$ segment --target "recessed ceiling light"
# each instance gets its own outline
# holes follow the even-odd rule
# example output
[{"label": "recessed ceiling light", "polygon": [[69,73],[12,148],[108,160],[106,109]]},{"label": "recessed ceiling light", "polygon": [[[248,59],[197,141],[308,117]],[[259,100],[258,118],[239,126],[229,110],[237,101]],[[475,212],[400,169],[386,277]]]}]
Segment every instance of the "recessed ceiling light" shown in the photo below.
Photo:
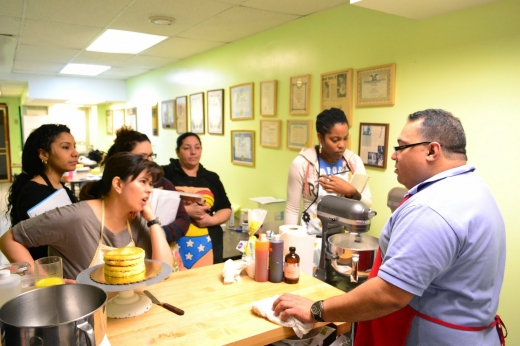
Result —
[{"label": "recessed ceiling light", "polygon": [[108,29],[85,50],[92,51],[112,53],[116,53],[137,54],[162,41],[169,37],[165,36],[161,36],[141,33],[128,31]]},{"label": "recessed ceiling light", "polygon": [[71,64],[66,65],[60,72],[62,74],[86,75],[91,76],[96,76],[107,70],[111,68],[111,66],[98,65],[80,64]]},{"label": "recessed ceiling light", "polygon": [[151,16],[153,17],[149,17],[149,21],[155,24],[160,25],[170,25],[174,23],[176,18],[164,16]]}]

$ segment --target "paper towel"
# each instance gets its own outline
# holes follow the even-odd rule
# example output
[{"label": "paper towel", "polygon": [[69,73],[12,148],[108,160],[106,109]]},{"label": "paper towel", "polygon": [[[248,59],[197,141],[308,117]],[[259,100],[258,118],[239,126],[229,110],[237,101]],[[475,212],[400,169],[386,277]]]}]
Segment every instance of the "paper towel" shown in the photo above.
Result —
[{"label": "paper towel", "polygon": [[283,225],[279,227],[279,233],[284,243],[284,258],[287,253],[289,253],[289,247],[294,246],[296,249],[296,254],[298,254],[300,258],[300,270],[310,275],[313,275],[313,265],[314,250],[316,235],[311,235],[307,233],[306,227],[295,225]]}]

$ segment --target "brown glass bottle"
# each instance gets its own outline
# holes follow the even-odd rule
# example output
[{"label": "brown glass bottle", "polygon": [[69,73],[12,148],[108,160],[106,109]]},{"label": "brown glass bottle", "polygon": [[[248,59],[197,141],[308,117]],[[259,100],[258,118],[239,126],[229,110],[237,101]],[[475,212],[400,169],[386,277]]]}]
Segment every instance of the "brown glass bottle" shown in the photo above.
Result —
[{"label": "brown glass bottle", "polygon": [[295,253],[296,249],[295,247],[289,247],[289,253],[285,256],[284,275],[284,281],[289,284],[294,284],[298,283],[300,274],[300,260],[299,256]]}]

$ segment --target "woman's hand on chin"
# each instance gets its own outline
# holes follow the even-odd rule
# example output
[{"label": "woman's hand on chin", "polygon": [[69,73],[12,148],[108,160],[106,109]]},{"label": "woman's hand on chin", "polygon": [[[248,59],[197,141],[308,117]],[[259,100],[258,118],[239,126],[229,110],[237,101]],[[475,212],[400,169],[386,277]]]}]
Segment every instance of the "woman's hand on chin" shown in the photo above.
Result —
[{"label": "woman's hand on chin", "polygon": [[149,200],[141,212],[142,217],[146,219],[144,220],[150,221],[156,218],[155,214],[151,206]]}]

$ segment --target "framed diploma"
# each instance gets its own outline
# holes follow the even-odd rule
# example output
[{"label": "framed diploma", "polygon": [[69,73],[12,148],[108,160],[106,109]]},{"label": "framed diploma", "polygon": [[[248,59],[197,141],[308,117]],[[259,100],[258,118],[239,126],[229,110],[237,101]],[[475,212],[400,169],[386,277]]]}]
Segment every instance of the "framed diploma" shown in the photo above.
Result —
[{"label": "framed diploma", "polygon": [[251,130],[232,130],[231,133],[231,160],[233,164],[240,165],[250,166],[254,167],[255,163],[255,132]]},{"label": "framed diploma", "polygon": [[204,134],[205,130],[204,123],[204,93],[200,92],[195,94],[190,95],[190,110],[191,132],[199,134]]},{"label": "framed diploma", "polygon": [[230,88],[230,108],[231,120],[246,120],[254,118],[254,113],[253,109],[254,105],[254,83],[250,82],[252,83],[248,83],[232,86]]},{"label": "framed diploma", "polygon": [[207,118],[208,134],[217,134],[224,135],[224,117],[223,119],[224,111],[224,89],[215,90],[207,91]]},{"label": "framed diploma", "polygon": [[161,102],[161,112],[162,128],[166,128],[173,129],[175,128],[174,109],[174,100],[169,100]]},{"label": "framed diploma", "polygon": [[383,65],[356,70],[357,76],[357,85],[356,106],[358,107],[395,105],[395,76],[396,64],[386,64],[388,65]]},{"label": "framed diploma", "polygon": [[113,111],[113,128],[114,134],[117,133],[118,128],[119,129],[125,125],[125,113],[124,109],[117,109]]},{"label": "framed diploma", "polygon": [[349,127],[353,125],[352,99],[353,93],[353,86],[352,81],[353,69],[342,70],[321,74],[321,111],[332,108],[338,108],[343,110],[348,119]]},{"label": "framed diploma", "polygon": [[264,147],[275,148],[280,148],[281,138],[281,120],[260,120],[260,145]]},{"label": "framed diploma", "polygon": [[114,134],[113,125],[113,111],[111,110],[107,110],[106,113],[106,125],[107,135],[112,135]]},{"label": "framed diploma", "polygon": [[305,75],[295,76],[290,78],[290,114],[295,115],[305,115],[309,114],[310,109],[310,87],[311,77],[310,73]]},{"label": "framed diploma", "polygon": [[158,136],[159,134],[159,127],[158,122],[159,124],[158,117],[158,104],[156,104],[152,106],[152,113],[151,111],[152,119],[152,133],[154,136]]},{"label": "framed diploma", "polygon": [[359,151],[358,153],[365,166],[369,166],[381,168],[386,168],[387,164],[388,140],[389,124],[370,123],[360,123],[359,147]]},{"label": "framed diploma", "polygon": [[187,96],[180,96],[175,99],[176,129],[178,134],[181,134],[187,132]]},{"label": "framed diploma", "polygon": [[136,130],[137,130],[137,108],[128,108],[130,109],[126,109],[125,116],[125,125],[130,127],[131,129]]},{"label": "framed diploma", "polygon": [[270,81],[264,81],[260,82],[260,116],[276,116],[277,106],[277,80],[272,80]]},{"label": "framed diploma", "polygon": [[292,149],[300,149],[312,146],[312,120],[287,120],[287,148]]}]

